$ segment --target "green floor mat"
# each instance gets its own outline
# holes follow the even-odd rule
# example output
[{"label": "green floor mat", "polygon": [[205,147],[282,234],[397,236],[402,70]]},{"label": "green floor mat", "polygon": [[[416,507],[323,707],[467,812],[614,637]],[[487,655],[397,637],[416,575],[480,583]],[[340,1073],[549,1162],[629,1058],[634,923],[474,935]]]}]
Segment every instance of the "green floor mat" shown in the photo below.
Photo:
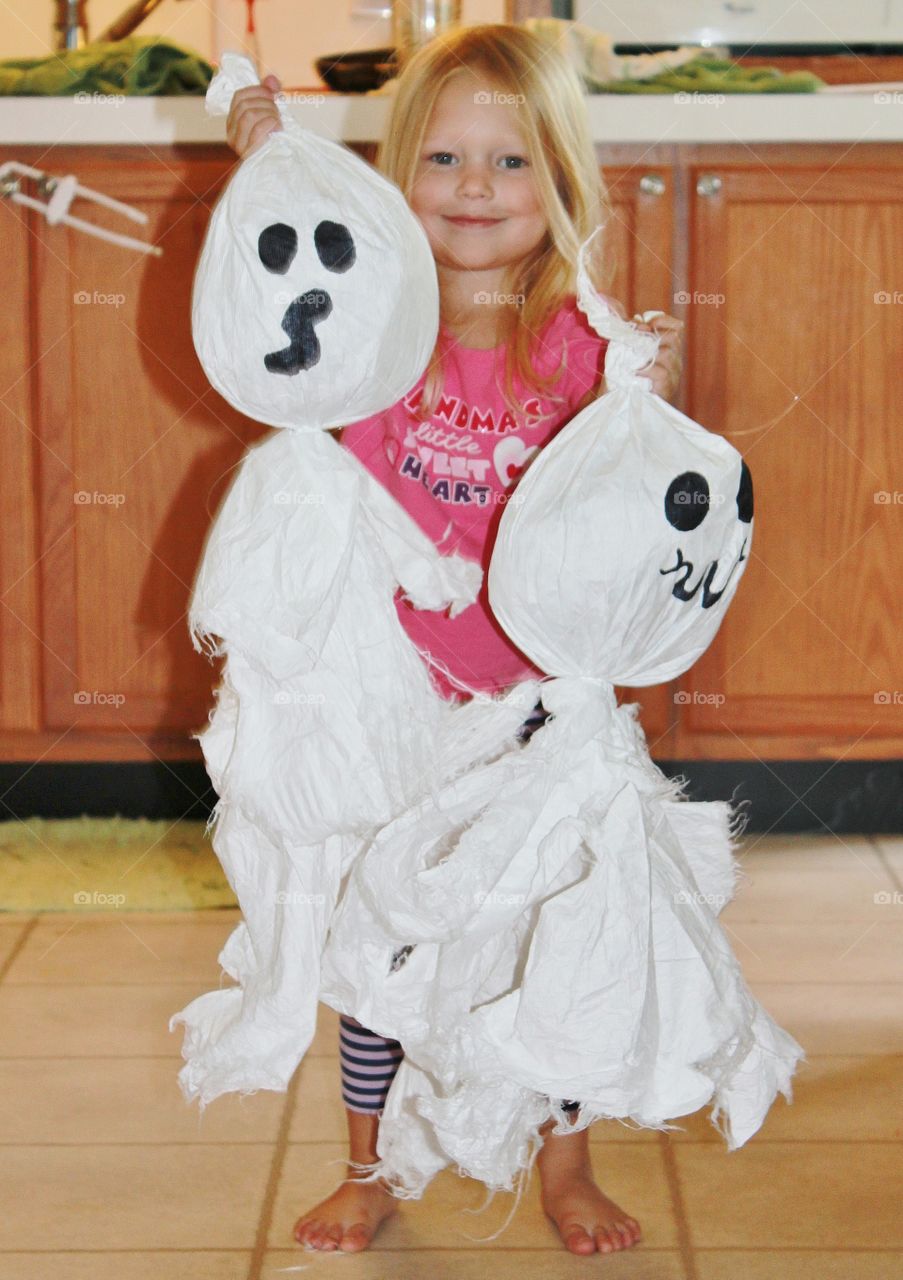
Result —
[{"label": "green floor mat", "polygon": [[210,845],[203,822],[81,818],[68,820],[27,819],[0,823],[0,911],[31,911],[192,910],[237,906],[236,900]]}]

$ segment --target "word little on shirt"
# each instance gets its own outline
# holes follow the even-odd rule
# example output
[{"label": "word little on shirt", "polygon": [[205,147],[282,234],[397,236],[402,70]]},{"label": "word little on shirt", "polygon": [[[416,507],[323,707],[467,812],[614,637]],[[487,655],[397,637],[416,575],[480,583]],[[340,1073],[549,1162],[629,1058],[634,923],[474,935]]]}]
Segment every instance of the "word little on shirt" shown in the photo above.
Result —
[{"label": "word little on shirt", "polygon": [[[540,426],[545,417],[540,400],[532,397],[523,405],[523,422],[518,422],[507,408],[500,412],[471,405],[458,396],[442,396],[429,422],[414,421],[406,428],[398,471],[401,476],[422,486],[437,500],[455,505],[487,506],[505,495],[497,492],[498,487],[505,489],[514,484],[539,446],[529,447],[509,433]],[[420,389],[402,402],[412,416],[419,405]]]}]

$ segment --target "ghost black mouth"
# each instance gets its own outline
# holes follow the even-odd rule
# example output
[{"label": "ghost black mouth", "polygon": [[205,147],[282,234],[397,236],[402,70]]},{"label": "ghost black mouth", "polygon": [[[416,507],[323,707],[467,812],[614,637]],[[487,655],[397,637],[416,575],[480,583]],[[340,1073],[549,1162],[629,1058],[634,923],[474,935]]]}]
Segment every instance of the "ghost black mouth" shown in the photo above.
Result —
[{"label": "ghost black mouth", "polygon": [[317,364],[321,356],[320,343],[315,331],[315,325],[329,316],[333,308],[329,294],[321,290],[312,290],[290,302],[281,322],[281,326],[290,339],[289,345],[281,350],[267,354],[264,359],[266,369],[272,373],[294,375]]},{"label": "ghost black mouth", "polygon": [[745,551],[748,540],[745,536],[740,552],[720,590],[712,590],[712,584],[717,573],[719,563],[717,559],[710,562],[707,569],[694,586],[688,587],[687,583],[695,568],[691,561],[685,560],[679,546],[677,550],[677,562],[675,566],[660,570],[660,574],[665,575],[685,570],[683,577],[676,580],[672,588],[672,595],[683,602],[692,601],[702,587],[701,605],[702,609],[708,609],[720,600],[728,586],[737,568],[746,558]]}]

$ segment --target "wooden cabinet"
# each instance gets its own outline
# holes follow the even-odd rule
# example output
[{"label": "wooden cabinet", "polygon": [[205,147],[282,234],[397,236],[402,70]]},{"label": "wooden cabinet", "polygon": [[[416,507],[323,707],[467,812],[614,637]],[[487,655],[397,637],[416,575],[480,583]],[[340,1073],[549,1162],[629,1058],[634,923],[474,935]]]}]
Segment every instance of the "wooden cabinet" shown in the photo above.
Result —
[{"label": "wooden cabinet", "polygon": [[[613,200],[608,240],[618,264],[610,289],[629,310],[661,308],[687,320],[687,362],[681,407],[705,426],[728,436],[746,456],[755,481],[756,525],[751,564],[714,646],[681,682],[622,694],[641,701],[649,746],[657,758],[761,760],[903,756],[903,673],[896,655],[903,571],[903,473],[895,376],[903,355],[903,155],[897,146],[603,148],[598,153]],[[145,210],[163,258],[147,258],[57,227],[0,200],[7,268],[3,314],[0,584],[0,760],[134,760],[199,758],[189,733],[204,725],[217,673],[189,644],[185,612],[204,536],[237,461],[265,429],[236,413],[210,388],[196,360],[190,338],[190,286],[209,211],[233,160],[224,147],[66,148],[49,155],[18,148],[15,158],[79,176],[85,183]]]},{"label": "wooden cabinet", "polygon": [[903,362],[903,147],[688,149],[683,158],[689,257],[686,282],[688,412],[703,425],[726,436],[744,454],[753,475],[756,508],[753,552],[747,572],[715,643],[681,684],[686,694],[671,745],[676,758],[886,758],[903,756],[903,669],[899,641],[903,586],[903,436],[897,376]]},{"label": "wooden cabinet", "polygon": [[[0,755],[4,759],[134,759],[195,757],[199,751],[187,734],[204,724],[211,701],[212,666],[190,647],[185,617],[191,584],[207,528],[234,464],[263,429],[231,410],[209,385],[195,357],[190,336],[190,292],[195,262],[214,197],[232,163],[224,147],[149,151],[147,148],[70,148],[47,157],[18,150],[14,158],[57,172],[74,171],[85,184],[147,212],[147,237],[165,250],[161,258],[149,258],[44,220],[5,201],[1,209],[4,240],[12,239],[4,314],[4,385],[13,388],[3,401],[3,482],[11,499],[3,504],[4,601]],[[111,224],[111,214],[93,205],[81,205],[78,215]]]}]

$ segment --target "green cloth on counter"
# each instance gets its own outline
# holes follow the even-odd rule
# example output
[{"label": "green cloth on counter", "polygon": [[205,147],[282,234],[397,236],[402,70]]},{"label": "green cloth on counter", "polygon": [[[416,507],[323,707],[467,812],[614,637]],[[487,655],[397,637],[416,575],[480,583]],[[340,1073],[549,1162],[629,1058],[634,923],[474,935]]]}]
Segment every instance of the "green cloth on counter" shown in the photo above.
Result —
[{"label": "green cloth on counter", "polygon": [[153,37],[131,37],[120,41],[95,43],[40,59],[13,59],[0,61],[0,95],[37,96],[72,96],[79,93],[135,96],[204,94],[213,73],[213,67],[196,53],[169,41]]},{"label": "green cloth on counter", "polygon": [[627,80],[603,83],[583,75],[588,91],[594,93],[647,94],[671,94],[680,93],[706,95],[723,94],[800,93],[816,92],[825,83],[810,72],[799,70],[786,73],[775,67],[752,66],[744,67],[728,60],[705,59],[697,58],[679,67],[661,72],[647,80]]}]

